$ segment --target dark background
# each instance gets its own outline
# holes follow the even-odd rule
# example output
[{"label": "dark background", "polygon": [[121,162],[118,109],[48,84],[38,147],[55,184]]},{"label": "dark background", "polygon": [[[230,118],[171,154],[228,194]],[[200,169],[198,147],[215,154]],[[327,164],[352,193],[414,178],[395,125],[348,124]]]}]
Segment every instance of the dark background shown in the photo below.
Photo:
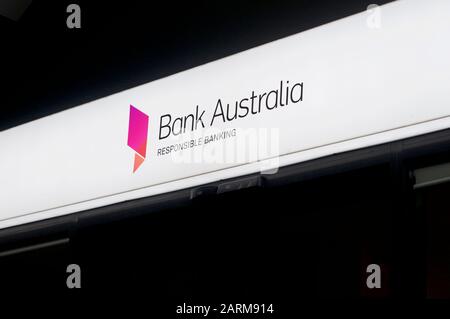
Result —
[{"label": "dark background", "polygon": [[[347,0],[343,1],[323,0],[271,1],[267,0],[187,1],[96,1],[34,0],[17,22],[0,16],[0,70],[1,96],[0,131],[122,90],[166,76],[284,37],[366,10],[371,1],[359,0]],[[81,8],[81,29],[68,29],[66,25],[67,16],[66,9],[69,3],[78,3]],[[380,5],[390,1],[376,1]]]},{"label": "dark background", "polygon": [[[195,199],[182,207],[155,212],[142,207],[140,217],[73,229],[64,234],[71,240],[69,244],[0,258],[0,294],[32,292],[34,297],[56,292],[65,298],[87,295],[91,299],[112,298],[108,308],[129,300],[149,306],[147,314],[159,313],[161,318],[174,317],[174,306],[185,302],[200,304],[232,302],[247,303],[274,303],[278,317],[298,317],[308,305],[316,311],[330,310],[309,301],[318,299],[343,300],[368,305],[370,310],[380,300],[422,300],[427,297],[450,298],[448,243],[448,186],[437,186],[413,192],[411,174],[415,168],[450,161],[449,147],[428,150],[402,160],[400,143],[386,146],[388,157],[376,163],[363,162],[342,171],[334,168],[319,176],[313,162],[306,176],[282,185]],[[123,90],[363,11],[372,1],[266,1],[217,1],[151,2],[76,1],[81,7],[82,28],[69,30],[66,26],[66,6],[73,1],[34,1],[17,22],[0,16],[1,105],[0,130],[5,129]],[[382,265],[382,290],[370,290],[365,287],[365,268],[370,262]],[[69,290],[65,287],[66,266],[71,263],[81,264],[83,288],[79,291]],[[43,235],[10,246],[14,248],[53,239]]]}]

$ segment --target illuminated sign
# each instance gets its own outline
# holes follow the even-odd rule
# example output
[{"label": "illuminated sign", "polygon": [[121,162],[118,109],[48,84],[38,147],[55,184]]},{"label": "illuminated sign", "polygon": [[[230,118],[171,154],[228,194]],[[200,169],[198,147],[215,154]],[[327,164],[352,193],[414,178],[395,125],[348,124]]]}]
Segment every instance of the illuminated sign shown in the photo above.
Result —
[{"label": "illuminated sign", "polygon": [[368,21],[368,13],[364,12],[182,72],[4,131],[0,133],[0,228],[11,226],[163,193],[266,170],[273,164],[283,166],[338,153],[450,128],[450,41],[444,41],[450,33],[450,0],[405,0],[390,3],[379,7],[381,14],[376,29]]}]

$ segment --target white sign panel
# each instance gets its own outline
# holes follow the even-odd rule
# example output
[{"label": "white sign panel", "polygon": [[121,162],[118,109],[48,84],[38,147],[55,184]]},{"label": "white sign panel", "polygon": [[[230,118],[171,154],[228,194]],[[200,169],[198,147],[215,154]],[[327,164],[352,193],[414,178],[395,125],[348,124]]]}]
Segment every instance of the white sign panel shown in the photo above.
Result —
[{"label": "white sign panel", "polygon": [[423,1],[403,0],[386,5],[180,73],[128,90],[1,132],[0,137],[0,228],[6,227],[205,183],[341,152],[438,130],[450,127],[450,27],[450,2],[446,0]]}]

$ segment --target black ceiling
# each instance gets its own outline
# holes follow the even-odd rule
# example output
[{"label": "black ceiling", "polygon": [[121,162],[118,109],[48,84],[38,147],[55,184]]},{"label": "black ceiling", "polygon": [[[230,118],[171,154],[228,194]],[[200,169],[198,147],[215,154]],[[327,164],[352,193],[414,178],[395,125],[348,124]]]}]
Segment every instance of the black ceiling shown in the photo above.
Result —
[{"label": "black ceiling", "polygon": [[[0,17],[1,104],[0,131],[74,106],[238,52],[363,11],[374,1],[367,0],[304,0],[298,1],[270,0],[185,1],[181,2],[165,1],[129,1],[124,2],[83,0],[65,0],[47,1],[34,0],[19,20],[15,21]],[[82,29],[67,29],[66,24],[66,8],[72,2],[81,6]],[[376,1],[381,4],[391,1]]]}]

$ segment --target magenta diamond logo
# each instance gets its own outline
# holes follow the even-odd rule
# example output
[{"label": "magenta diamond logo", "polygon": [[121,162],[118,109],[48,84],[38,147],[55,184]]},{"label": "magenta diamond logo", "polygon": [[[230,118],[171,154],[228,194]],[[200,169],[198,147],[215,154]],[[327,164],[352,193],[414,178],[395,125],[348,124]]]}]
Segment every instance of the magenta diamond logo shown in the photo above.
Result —
[{"label": "magenta diamond logo", "polygon": [[128,134],[128,140],[127,145],[135,151],[133,173],[139,168],[144,161],[146,156],[147,141],[148,131],[148,115],[139,110],[132,105],[130,105],[129,125]]}]

